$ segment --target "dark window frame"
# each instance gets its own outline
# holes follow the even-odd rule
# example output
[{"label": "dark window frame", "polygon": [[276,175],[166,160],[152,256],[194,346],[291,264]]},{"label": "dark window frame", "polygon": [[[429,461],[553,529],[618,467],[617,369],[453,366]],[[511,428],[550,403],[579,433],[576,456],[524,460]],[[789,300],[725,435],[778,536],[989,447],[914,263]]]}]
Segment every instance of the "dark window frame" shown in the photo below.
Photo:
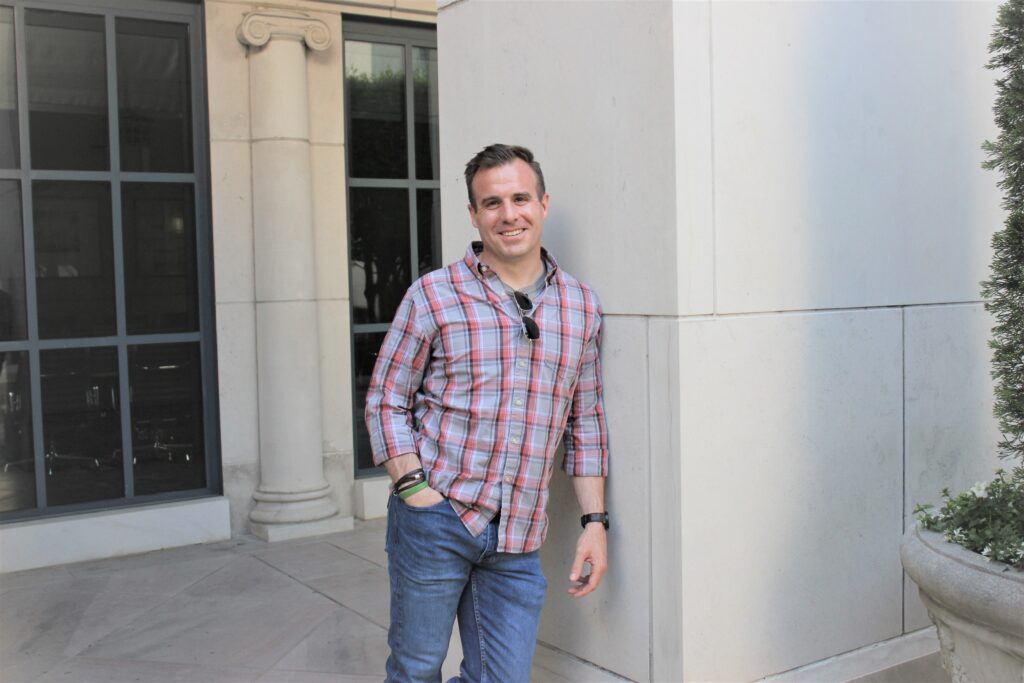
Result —
[{"label": "dark window frame", "polygon": [[[0,170],[0,179],[20,182],[28,339],[0,343],[0,351],[28,352],[36,507],[0,513],[0,523],[206,497],[222,493],[215,334],[211,210],[205,59],[205,27],[201,3],[172,0],[85,0],[75,3],[40,0],[0,0],[0,4],[14,9],[15,56],[19,150],[18,167]],[[110,168],[104,171],[32,170],[29,134],[29,107],[25,39],[25,11],[34,9],[104,16]],[[114,239],[113,249],[117,327],[115,336],[45,339],[39,338],[35,275],[32,182],[41,180],[100,181],[110,186]],[[47,506],[45,451],[39,353],[50,349],[117,347],[124,497],[58,506]],[[192,103],[193,170],[187,173],[121,172],[120,136],[118,127],[119,105],[117,97],[116,18],[127,18],[187,24]],[[129,335],[127,331],[122,215],[122,185],[130,182],[191,184],[194,190],[199,328],[196,332]],[[199,343],[206,487],[198,489],[143,495],[134,495],[132,422],[128,352],[130,346],[173,343]]]},{"label": "dark window frame", "polygon": [[[437,50],[436,27],[396,21],[372,21],[352,15],[343,15],[342,28],[342,41],[353,40],[404,46],[406,121],[407,172],[405,178],[375,178],[353,177],[348,156],[350,146],[346,144],[346,198],[352,188],[381,188],[404,189],[408,192],[410,259],[413,280],[418,279],[419,243],[417,201],[416,193],[420,190],[440,190],[440,179],[416,179],[416,171],[413,48],[417,47]],[[356,409],[362,402],[358,400],[356,337],[361,334],[379,334],[388,331],[391,323],[356,324],[351,296],[352,266],[349,260],[350,289],[349,312],[352,323],[350,333],[350,365],[352,378],[354,474],[357,479],[386,475],[376,467],[360,467],[359,441],[356,435],[365,428],[363,414]],[[436,233],[433,237],[434,268],[438,267],[441,252],[440,235]],[[349,100],[345,99],[345,139],[350,140]],[[350,259],[352,230],[350,209],[346,218]],[[343,66],[342,78],[344,83],[345,70]]]}]

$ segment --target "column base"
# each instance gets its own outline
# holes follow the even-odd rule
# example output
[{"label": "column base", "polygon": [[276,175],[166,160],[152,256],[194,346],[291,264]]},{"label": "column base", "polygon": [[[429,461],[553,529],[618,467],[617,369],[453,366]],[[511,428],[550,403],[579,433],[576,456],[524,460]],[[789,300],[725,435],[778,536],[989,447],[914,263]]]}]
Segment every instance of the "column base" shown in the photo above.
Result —
[{"label": "column base", "polygon": [[282,523],[263,523],[250,521],[249,528],[254,535],[270,543],[347,531],[354,527],[354,517],[337,514],[331,517],[308,522]]}]

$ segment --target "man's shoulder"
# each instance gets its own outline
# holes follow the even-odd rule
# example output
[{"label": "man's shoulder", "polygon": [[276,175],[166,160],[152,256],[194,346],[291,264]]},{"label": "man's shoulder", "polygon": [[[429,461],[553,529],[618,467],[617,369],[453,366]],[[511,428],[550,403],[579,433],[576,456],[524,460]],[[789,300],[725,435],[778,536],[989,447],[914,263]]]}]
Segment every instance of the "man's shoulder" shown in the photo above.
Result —
[{"label": "man's shoulder", "polygon": [[559,266],[556,276],[556,281],[568,297],[579,300],[586,308],[591,309],[598,313],[601,311],[601,302],[595,289],[577,278]]},{"label": "man's shoulder", "polygon": [[432,300],[456,293],[466,285],[467,278],[471,278],[463,262],[457,261],[424,274],[411,285],[409,292],[413,297],[422,297],[427,300]]}]

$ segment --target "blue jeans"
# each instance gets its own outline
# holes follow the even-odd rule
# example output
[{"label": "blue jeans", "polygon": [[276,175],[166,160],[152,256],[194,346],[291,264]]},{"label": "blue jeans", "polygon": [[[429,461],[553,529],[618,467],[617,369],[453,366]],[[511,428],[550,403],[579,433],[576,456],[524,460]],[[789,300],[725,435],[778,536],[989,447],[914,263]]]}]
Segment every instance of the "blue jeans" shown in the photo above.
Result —
[{"label": "blue jeans", "polygon": [[496,552],[498,528],[493,522],[478,538],[470,534],[447,499],[427,508],[414,508],[392,495],[390,499],[386,540],[391,592],[389,642],[391,653],[386,663],[387,682],[440,682],[442,664],[446,656],[456,613],[464,655],[457,681],[488,683],[529,683],[538,625],[547,585],[537,552],[518,554]]}]

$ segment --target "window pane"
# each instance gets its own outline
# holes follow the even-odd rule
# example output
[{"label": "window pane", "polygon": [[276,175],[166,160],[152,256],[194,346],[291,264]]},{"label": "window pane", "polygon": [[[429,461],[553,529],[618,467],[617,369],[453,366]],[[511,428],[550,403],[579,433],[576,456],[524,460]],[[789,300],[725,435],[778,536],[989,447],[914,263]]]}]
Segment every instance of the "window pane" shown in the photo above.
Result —
[{"label": "window pane", "polygon": [[131,390],[131,409],[135,491],[136,495],[204,488],[206,483],[199,345],[195,343],[183,344],[129,346],[129,359]]},{"label": "window pane", "polygon": [[128,334],[136,334],[198,330],[198,311],[196,241],[192,185],[127,183],[122,186],[125,288]]},{"label": "window pane", "polygon": [[0,168],[16,168],[19,164],[16,75],[15,62],[14,19],[12,8],[0,6]]},{"label": "window pane", "polygon": [[192,170],[191,88],[189,73],[189,45],[188,26],[184,24],[118,18],[116,23],[120,150],[122,169],[129,171],[187,172]]},{"label": "window pane", "polygon": [[37,10],[26,10],[29,124],[32,167],[37,169],[104,170],[109,168],[108,114],[104,22],[103,16]]},{"label": "window pane", "polygon": [[414,47],[413,52],[414,116],[414,126],[416,165],[416,178],[421,179],[439,179],[439,168],[438,87],[437,49]]},{"label": "window pane", "polygon": [[408,178],[408,166],[404,50],[403,46],[355,41],[345,41],[345,100],[348,108],[349,124],[348,144],[350,177],[367,178]]},{"label": "window pane", "polygon": [[390,322],[399,303],[411,283],[408,192],[404,189],[352,188],[350,192],[351,248],[351,281],[353,316],[355,324]]},{"label": "window pane", "polygon": [[105,183],[81,182],[39,181],[33,183],[33,202],[39,335],[43,338],[113,335],[116,331],[113,268],[110,187]]},{"label": "window pane", "polygon": [[30,395],[29,365],[27,352],[0,352],[0,461],[2,465],[0,472],[0,512],[36,507]]},{"label": "window pane", "polygon": [[115,347],[45,350],[41,352],[41,378],[47,500],[49,506],[118,498],[124,496],[123,481],[117,352]]},{"label": "window pane", "polygon": [[16,181],[0,180],[0,341],[27,339],[23,242],[20,184]]},{"label": "window pane", "polygon": [[421,190],[416,191],[417,199],[417,216],[419,275],[421,276],[437,268],[437,252],[440,247],[440,203],[439,190]]},{"label": "window pane", "polygon": [[373,468],[372,454],[368,432],[363,418],[367,393],[375,363],[386,332],[377,333],[358,333],[354,335],[354,361],[355,365],[354,400],[354,430],[356,461],[357,469]]}]

